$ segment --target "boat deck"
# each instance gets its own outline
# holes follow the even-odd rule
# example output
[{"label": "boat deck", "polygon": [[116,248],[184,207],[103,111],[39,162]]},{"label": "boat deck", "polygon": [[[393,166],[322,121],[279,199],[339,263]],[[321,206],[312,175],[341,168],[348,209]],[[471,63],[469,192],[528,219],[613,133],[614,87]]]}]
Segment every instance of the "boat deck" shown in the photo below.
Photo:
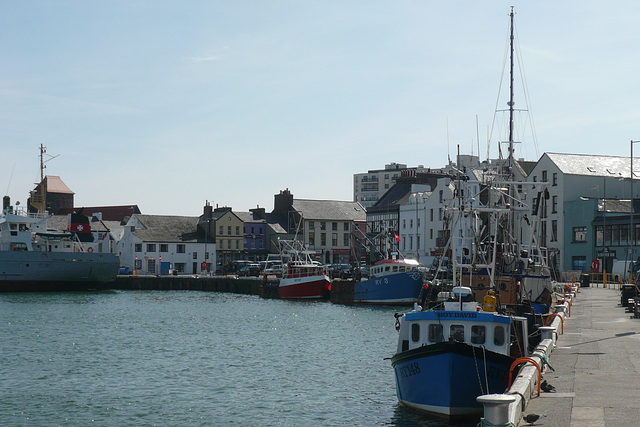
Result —
[{"label": "boat deck", "polygon": [[[542,378],[557,389],[555,393],[542,393],[540,397],[531,400],[522,414],[538,414],[543,416],[534,423],[538,426],[567,426],[571,427],[610,426],[636,426],[640,417],[640,319],[636,319],[620,305],[620,289],[584,287],[579,290],[571,308],[571,316],[565,319],[564,334],[559,335],[557,346],[549,358],[549,362],[556,372],[547,369]],[[523,426],[528,424],[521,420],[519,425]]]}]

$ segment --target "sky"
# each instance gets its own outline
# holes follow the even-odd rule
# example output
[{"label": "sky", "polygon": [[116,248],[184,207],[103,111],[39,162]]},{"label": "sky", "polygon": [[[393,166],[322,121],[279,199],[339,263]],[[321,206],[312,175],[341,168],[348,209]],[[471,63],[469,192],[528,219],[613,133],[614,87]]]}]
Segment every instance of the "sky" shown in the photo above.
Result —
[{"label": "sky", "polygon": [[510,6],[514,6],[517,50],[515,97],[516,119],[516,157],[536,161],[545,152],[629,156],[630,140],[640,138],[640,2],[464,0],[460,1],[396,0],[219,1],[215,0],[39,1],[0,1],[0,185],[5,194],[25,205],[29,192],[40,179],[39,145],[47,147],[45,174],[59,176],[75,194],[75,206],[138,205],[144,214],[199,216],[206,201],[242,212],[257,206],[273,210],[273,196],[287,188],[299,199],[353,200],[353,174],[381,168],[392,162],[436,168],[445,166],[458,152],[496,158],[507,129],[504,111],[509,97],[505,72]]}]

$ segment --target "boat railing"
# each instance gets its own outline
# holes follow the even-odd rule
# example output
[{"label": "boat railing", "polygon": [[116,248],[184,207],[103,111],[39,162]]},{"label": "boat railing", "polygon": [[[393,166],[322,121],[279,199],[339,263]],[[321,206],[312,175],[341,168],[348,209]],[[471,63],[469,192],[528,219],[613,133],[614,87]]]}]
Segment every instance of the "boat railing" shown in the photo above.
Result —
[{"label": "boat railing", "polygon": [[46,219],[49,215],[45,212],[29,212],[26,207],[18,206],[10,206],[4,210],[4,214],[11,214],[24,217],[38,219]]}]

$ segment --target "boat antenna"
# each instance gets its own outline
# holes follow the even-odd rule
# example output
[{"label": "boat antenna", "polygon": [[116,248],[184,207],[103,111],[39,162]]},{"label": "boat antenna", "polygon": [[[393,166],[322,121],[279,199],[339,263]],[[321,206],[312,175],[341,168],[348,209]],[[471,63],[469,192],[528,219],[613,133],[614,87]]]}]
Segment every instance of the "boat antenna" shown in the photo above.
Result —
[{"label": "boat antenna", "polygon": [[9,191],[9,190],[11,183],[15,168],[15,164],[14,162],[10,176],[9,181],[6,192],[5,194],[8,195]]},{"label": "boat antenna", "polygon": [[49,158],[45,160],[44,156],[45,156],[47,148],[42,144],[40,146],[40,182],[42,182],[44,178],[44,171],[46,167],[46,163],[51,160],[59,156],[59,155],[52,156],[47,154]]}]

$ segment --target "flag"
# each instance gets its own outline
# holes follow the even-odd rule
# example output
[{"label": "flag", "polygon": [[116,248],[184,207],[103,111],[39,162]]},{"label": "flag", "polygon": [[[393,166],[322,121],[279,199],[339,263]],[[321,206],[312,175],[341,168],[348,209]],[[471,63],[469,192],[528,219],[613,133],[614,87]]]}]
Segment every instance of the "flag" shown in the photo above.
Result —
[{"label": "flag", "polygon": [[400,242],[401,241],[400,236],[396,233],[394,233],[394,235],[396,242]]}]

